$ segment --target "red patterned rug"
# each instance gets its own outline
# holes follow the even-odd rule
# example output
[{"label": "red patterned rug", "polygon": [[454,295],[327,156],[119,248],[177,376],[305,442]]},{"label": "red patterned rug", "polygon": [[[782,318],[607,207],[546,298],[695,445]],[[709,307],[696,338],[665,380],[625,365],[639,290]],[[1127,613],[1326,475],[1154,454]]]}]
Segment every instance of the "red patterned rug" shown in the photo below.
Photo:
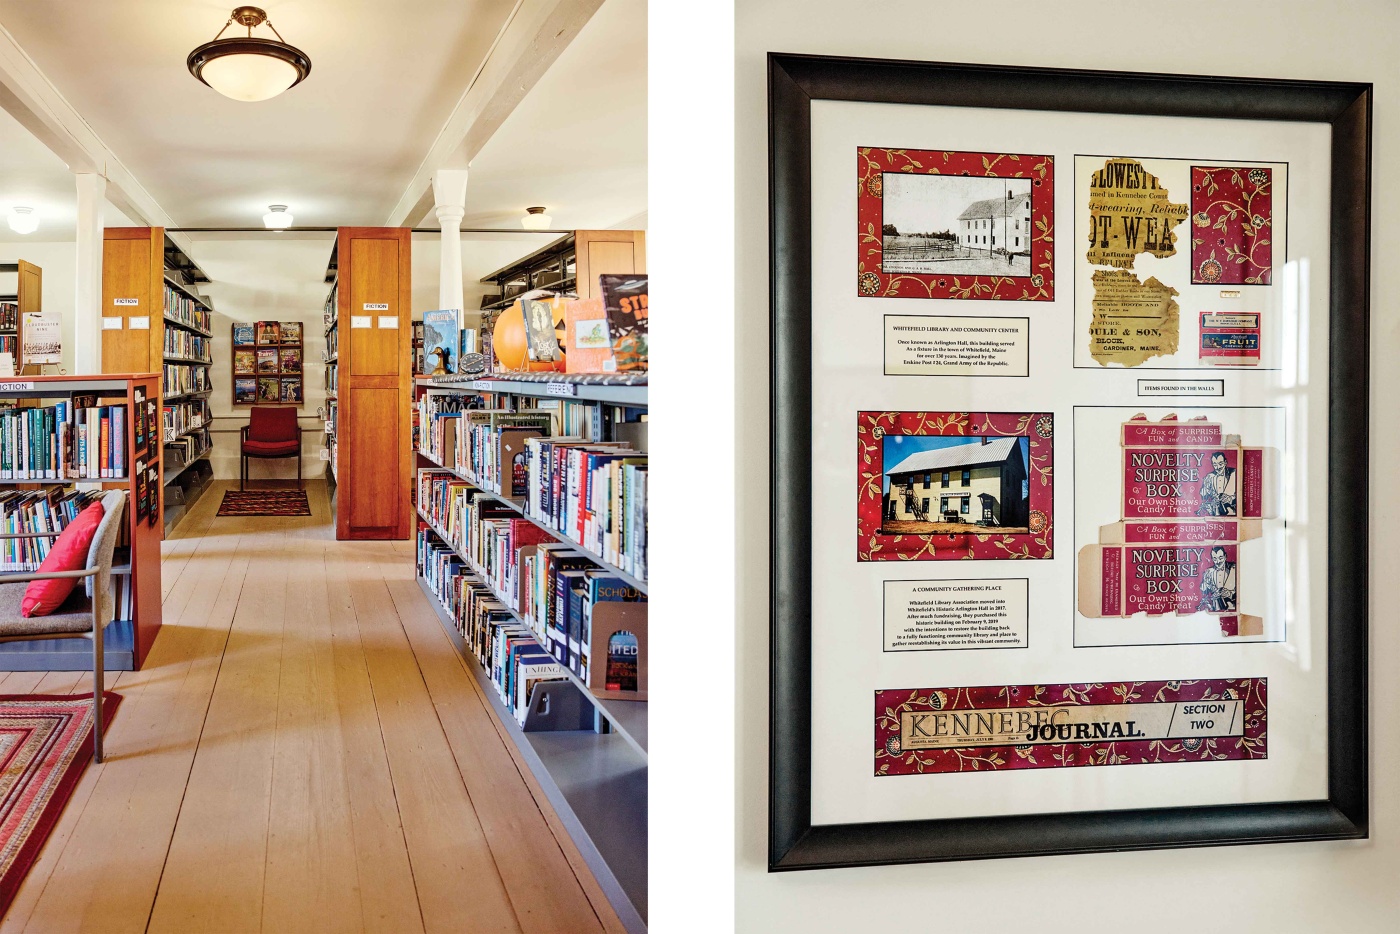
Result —
[{"label": "red patterned rug", "polygon": [[[7,910],[92,757],[92,694],[80,695],[0,695],[0,914]],[[107,691],[104,702],[104,723],[108,724],[122,698]]]},{"label": "red patterned rug", "polygon": [[277,490],[226,490],[217,515],[221,517],[230,516],[308,516],[312,514],[306,492],[302,490]]}]

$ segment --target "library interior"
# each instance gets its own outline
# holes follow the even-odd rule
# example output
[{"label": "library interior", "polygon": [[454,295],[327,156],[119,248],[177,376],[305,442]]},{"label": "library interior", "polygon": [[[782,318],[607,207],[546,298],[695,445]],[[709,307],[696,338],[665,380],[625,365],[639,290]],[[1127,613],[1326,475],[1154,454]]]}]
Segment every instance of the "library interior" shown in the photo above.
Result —
[{"label": "library interior", "polygon": [[0,1],[0,331],[0,931],[431,931],[642,932],[647,929],[648,705],[647,0],[474,0],[378,5],[311,0],[263,8],[143,0],[59,5]]}]

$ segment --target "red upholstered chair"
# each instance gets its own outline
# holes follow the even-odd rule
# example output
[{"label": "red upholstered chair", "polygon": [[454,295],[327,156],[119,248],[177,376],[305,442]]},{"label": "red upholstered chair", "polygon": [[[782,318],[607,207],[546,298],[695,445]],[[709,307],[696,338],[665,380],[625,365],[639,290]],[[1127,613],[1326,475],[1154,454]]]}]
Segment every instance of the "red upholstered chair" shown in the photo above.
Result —
[{"label": "red upholstered chair", "polygon": [[297,409],[290,407],[252,407],[250,414],[250,423],[242,428],[240,490],[244,488],[248,473],[248,458],[281,458],[292,457],[296,459],[298,488],[302,488],[301,449],[301,430],[297,418]]}]

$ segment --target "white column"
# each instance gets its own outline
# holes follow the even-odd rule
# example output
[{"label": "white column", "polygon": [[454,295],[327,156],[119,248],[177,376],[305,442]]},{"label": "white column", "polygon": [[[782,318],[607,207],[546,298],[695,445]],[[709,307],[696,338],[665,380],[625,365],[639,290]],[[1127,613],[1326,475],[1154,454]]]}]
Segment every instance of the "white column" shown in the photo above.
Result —
[{"label": "white column", "polygon": [[465,213],[465,195],[468,173],[466,169],[442,169],[435,172],[433,178],[435,213],[441,228],[440,246],[441,250],[439,309],[463,310],[462,250],[460,236],[460,225]]},{"label": "white column", "polygon": [[78,374],[93,374],[101,372],[101,319],[103,239],[106,178],[98,174],[79,173],[75,175],[77,192],[76,271],[74,297],[74,371]]}]

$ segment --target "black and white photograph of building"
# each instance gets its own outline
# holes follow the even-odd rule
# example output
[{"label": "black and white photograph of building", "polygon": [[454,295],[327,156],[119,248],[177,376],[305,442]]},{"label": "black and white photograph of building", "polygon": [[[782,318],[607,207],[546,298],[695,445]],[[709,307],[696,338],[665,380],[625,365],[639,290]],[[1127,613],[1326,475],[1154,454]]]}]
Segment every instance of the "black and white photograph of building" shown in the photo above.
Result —
[{"label": "black and white photograph of building", "polygon": [[882,271],[886,274],[1029,276],[1032,235],[1031,179],[933,175],[886,172],[883,176],[882,195],[883,226]]}]

